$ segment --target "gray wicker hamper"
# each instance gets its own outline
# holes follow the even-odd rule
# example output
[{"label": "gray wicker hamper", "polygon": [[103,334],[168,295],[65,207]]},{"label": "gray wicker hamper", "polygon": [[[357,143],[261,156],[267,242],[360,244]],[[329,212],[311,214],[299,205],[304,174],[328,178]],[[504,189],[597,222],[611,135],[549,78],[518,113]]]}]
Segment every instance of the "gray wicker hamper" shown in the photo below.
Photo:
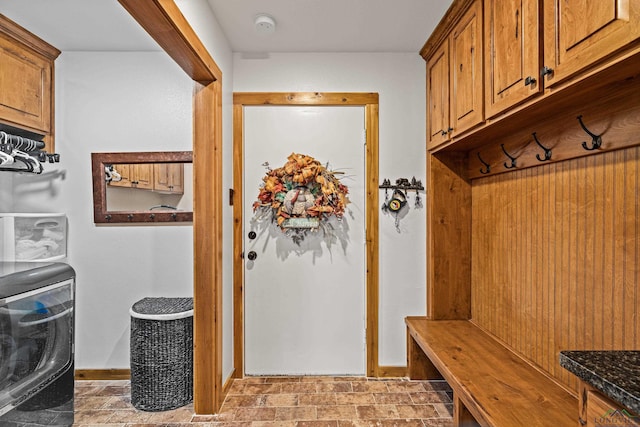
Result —
[{"label": "gray wicker hamper", "polygon": [[138,409],[146,411],[162,411],[178,408],[191,402],[193,398],[193,298],[143,298],[131,307],[130,365],[131,371],[131,403]]}]

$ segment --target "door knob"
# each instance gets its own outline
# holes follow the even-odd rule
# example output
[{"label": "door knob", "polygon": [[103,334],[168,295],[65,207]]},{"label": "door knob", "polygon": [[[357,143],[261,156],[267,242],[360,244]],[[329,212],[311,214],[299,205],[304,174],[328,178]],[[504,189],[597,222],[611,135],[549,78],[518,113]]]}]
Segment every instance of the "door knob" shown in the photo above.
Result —
[{"label": "door knob", "polygon": [[256,232],[255,231],[251,231],[248,233],[248,237],[250,240],[254,240],[257,236]]},{"label": "door knob", "polygon": [[254,251],[250,251],[247,256],[250,261],[254,261],[257,257],[257,253]]}]

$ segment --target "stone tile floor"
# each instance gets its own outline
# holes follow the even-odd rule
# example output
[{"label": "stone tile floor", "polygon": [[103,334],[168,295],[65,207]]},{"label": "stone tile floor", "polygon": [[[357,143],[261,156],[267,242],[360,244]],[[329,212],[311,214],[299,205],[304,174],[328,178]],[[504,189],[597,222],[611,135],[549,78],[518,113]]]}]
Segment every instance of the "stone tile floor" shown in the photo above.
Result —
[{"label": "stone tile floor", "polygon": [[437,426],[452,427],[452,405],[451,390],[445,381],[411,381],[403,378],[385,379],[376,379],[361,377],[305,377],[252,377],[235,380],[231,386],[220,413],[215,415],[194,415],[193,406],[189,405],[175,410],[160,412],[146,412],[137,410],[131,405],[129,381],[76,381],[75,414],[75,426],[145,427],[150,426],[214,427],[258,427],[267,426],[290,427],[308,427],[415,426],[426,427]]}]

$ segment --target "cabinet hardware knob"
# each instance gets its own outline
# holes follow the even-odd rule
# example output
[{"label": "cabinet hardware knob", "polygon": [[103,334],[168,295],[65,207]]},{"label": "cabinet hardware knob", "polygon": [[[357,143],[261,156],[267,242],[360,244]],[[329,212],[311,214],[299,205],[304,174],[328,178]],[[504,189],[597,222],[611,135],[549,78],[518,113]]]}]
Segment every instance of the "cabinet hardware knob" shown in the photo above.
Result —
[{"label": "cabinet hardware knob", "polygon": [[248,237],[250,240],[254,240],[257,236],[256,232],[255,231],[251,231],[248,233]]},{"label": "cabinet hardware knob", "polygon": [[247,256],[250,261],[255,261],[253,260],[257,259],[257,253],[254,251],[250,251]]},{"label": "cabinet hardware knob", "polygon": [[536,83],[536,79],[533,77],[532,76],[528,76],[525,80],[525,86],[532,86]]},{"label": "cabinet hardware knob", "polygon": [[541,70],[541,77],[545,77],[547,75],[552,75],[554,71],[553,69],[547,66],[544,66]]}]

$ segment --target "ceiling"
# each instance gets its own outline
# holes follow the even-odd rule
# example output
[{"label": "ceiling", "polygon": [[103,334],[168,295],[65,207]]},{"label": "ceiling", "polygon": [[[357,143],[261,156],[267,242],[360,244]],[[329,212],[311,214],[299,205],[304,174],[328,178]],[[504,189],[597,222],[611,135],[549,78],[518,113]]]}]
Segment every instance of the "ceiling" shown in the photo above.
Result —
[{"label": "ceiling", "polygon": [[[451,3],[450,0],[229,0],[208,0],[235,53],[237,52],[418,52]],[[275,19],[277,26],[275,34],[258,35],[254,27],[254,19],[260,13],[266,13]]]},{"label": "ceiling", "polygon": [[[418,52],[453,0],[208,0],[234,52]],[[0,0],[0,12],[63,51],[139,51],[160,50],[159,46],[138,25],[116,0]],[[255,16],[265,12],[275,19],[277,26],[276,32],[270,35],[258,34],[254,27]]]}]

